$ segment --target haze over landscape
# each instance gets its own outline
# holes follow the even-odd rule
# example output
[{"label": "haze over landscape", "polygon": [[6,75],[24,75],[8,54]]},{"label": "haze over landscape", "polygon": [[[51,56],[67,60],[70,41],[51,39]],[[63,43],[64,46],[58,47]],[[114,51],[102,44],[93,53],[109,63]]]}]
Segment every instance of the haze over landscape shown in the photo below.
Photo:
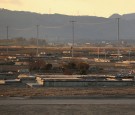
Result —
[{"label": "haze over landscape", "polygon": [[2,39],[7,37],[6,32],[6,27],[9,26],[9,38],[15,38],[19,37],[30,38],[36,38],[36,25],[39,25],[39,38],[44,39],[51,41],[55,41],[68,42],[72,40],[72,29],[71,20],[75,20],[75,34],[76,42],[88,42],[92,40],[116,40],[117,38],[117,22],[116,18],[120,17],[120,39],[123,40],[134,40],[135,32],[134,33],[135,27],[135,15],[134,13],[130,14],[118,15],[120,14],[114,14],[112,15],[108,18],[93,16],[76,16],[57,14],[42,14],[30,12],[18,11],[13,11],[4,9],[0,9],[0,38]]},{"label": "haze over landscape", "polygon": [[93,16],[108,17],[113,14],[116,13],[122,14],[133,13],[135,12],[135,6],[134,8],[135,1],[133,0],[96,0],[1,0],[0,3],[0,7],[12,10],[27,11],[35,12],[45,14],[52,14],[57,13],[61,14],[74,15],[86,15]]},{"label": "haze over landscape", "polygon": [[135,111],[135,0],[0,0],[0,114],[3,115],[25,115],[38,115],[36,114],[45,115],[43,114],[52,115],[83,115],[100,115],[98,114],[107,115],[134,115]]},{"label": "haze over landscape", "polygon": [[117,22],[116,18],[120,17],[120,40],[134,40],[135,32],[134,33],[135,27],[135,6],[134,8],[135,0],[124,0],[126,1],[121,0],[117,1],[118,0],[101,0],[103,1],[95,0],[65,0],[67,1],[59,0],[28,0],[1,0],[0,7],[1,8],[0,13],[0,38],[2,39],[7,37],[6,32],[6,27],[9,26],[9,38],[23,37],[26,38],[36,38],[36,25],[39,25],[39,37],[48,41],[55,41],[68,42],[72,40],[72,26],[70,22],[71,20],[75,20],[75,37],[76,42],[88,42],[92,40],[117,40]]}]

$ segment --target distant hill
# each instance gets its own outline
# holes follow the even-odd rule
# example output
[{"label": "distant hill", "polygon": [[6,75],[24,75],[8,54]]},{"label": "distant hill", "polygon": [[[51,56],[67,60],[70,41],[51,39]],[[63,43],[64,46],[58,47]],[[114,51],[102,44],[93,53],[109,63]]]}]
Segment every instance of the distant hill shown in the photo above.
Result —
[{"label": "distant hill", "polygon": [[117,22],[115,18],[117,18],[117,16],[121,16],[120,25],[120,38],[123,39],[135,39],[135,14],[127,14],[122,16],[118,15],[112,15],[112,16],[108,18],[91,16],[72,16],[57,14],[40,14],[31,12],[17,11],[12,11],[4,9],[0,9],[0,39],[4,38],[5,40],[7,36],[7,28],[6,28],[8,25],[8,29],[9,39],[14,38],[20,37],[29,38],[36,38],[37,34],[37,30],[36,25],[39,25],[39,37],[48,41],[59,42],[72,42],[72,23],[69,21],[75,20],[75,41],[78,42],[90,42],[94,40],[116,40],[117,38]]},{"label": "distant hill", "polygon": [[111,19],[118,18],[122,18],[122,16],[118,14],[114,14],[112,15],[108,18],[113,18]]},{"label": "distant hill", "polygon": [[125,15],[114,14],[108,18],[120,18],[123,19],[128,20],[132,21],[130,20],[135,20],[135,13],[130,13],[132,14],[123,14]]},{"label": "distant hill", "polygon": [[127,20],[135,20],[135,13],[131,13],[133,14],[127,14],[123,15],[123,18]]}]

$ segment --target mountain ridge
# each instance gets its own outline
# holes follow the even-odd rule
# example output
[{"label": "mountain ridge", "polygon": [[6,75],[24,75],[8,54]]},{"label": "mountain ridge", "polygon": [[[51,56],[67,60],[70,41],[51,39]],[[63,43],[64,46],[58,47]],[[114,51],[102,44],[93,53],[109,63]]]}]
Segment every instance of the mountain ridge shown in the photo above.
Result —
[{"label": "mountain ridge", "polygon": [[[0,39],[6,39],[7,34],[6,30],[8,25],[9,29],[9,38],[15,38],[19,37],[30,38],[36,38],[37,30],[36,25],[39,25],[39,38],[45,39],[48,41],[50,41],[71,42],[72,38],[72,24],[73,23],[69,22],[73,20],[77,22],[74,23],[75,28],[75,41],[78,42],[88,42],[92,40],[116,40],[117,38],[117,23],[115,19],[111,16],[108,18],[92,16],[74,16],[59,14],[42,14],[30,12],[22,11],[13,11],[2,9],[0,9]],[[135,37],[135,31],[134,33],[135,27],[135,23],[133,13],[132,15],[133,19],[130,18],[129,13],[127,17],[127,15],[119,15],[121,16],[120,25],[120,35],[121,39],[134,39]],[[126,18],[129,17],[130,19]]]}]

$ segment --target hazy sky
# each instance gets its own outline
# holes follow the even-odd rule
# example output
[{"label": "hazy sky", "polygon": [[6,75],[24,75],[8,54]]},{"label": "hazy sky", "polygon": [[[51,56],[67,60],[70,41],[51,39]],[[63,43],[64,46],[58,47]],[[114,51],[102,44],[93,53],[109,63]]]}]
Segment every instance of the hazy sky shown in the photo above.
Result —
[{"label": "hazy sky", "polygon": [[131,13],[135,13],[135,0],[0,0],[0,8],[3,8],[12,10],[27,11],[35,12],[40,13],[46,14],[50,13],[51,14],[56,13],[72,15],[94,15],[99,16],[108,17],[113,14],[116,13],[122,14]]}]

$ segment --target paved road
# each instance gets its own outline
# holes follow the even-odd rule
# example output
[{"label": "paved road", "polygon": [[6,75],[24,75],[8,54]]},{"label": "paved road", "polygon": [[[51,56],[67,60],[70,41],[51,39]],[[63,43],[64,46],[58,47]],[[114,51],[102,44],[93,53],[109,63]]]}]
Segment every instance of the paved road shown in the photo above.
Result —
[{"label": "paved road", "polygon": [[11,98],[13,99],[8,99],[0,100],[0,105],[29,105],[29,104],[33,105],[52,104],[135,104],[135,99],[31,99],[15,98]]}]

